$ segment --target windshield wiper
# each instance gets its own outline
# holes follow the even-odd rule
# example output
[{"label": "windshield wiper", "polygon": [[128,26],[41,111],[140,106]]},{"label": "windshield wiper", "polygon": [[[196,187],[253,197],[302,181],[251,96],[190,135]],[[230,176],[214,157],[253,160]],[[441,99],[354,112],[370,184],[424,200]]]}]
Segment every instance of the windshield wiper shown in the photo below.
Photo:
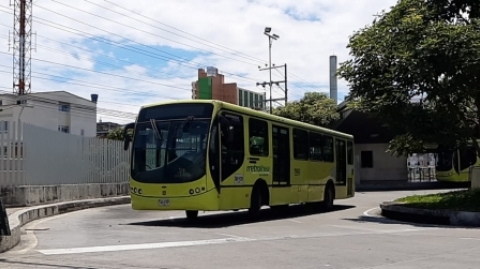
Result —
[{"label": "windshield wiper", "polygon": [[182,138],[183,134],[188,126],[189,123],[194,120],[194,118],[193,116],[189,116],[183,121],[181,125],[177,125],[177,130],[175,136],[175,138]]},{"label": "windshield wiper", "polygon": [[156,139],[162,141],[163,139],[163,137],[161,133],[158,129],[155,119],[150,119],[150,122],[153,128],[154,134]]}]

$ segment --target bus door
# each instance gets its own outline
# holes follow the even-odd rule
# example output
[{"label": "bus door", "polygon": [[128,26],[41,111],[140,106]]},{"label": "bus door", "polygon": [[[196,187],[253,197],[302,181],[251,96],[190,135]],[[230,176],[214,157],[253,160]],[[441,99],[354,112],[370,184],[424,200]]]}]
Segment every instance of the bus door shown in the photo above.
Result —
[{"label": "bus door", "polygon": [[[212,139],[215,139],[214,145],[218,150],[211,154],[210,165],[212,172],[212,178],[218,191],[221,192],[221,187],[224,183],[231,184],[225,181],[233,176],[243,165],[244,154],[244,132],[243,119],[241,116],[228,112],[221,112],[215,124],[214,128],[212,128]],[[218,167],[214,172],[212,167]],[[214,129],[219,130],[214,133],[213,134]]]},{"label": "bus door", "polygon": [[274,125],[272,127],[273,161],[273,187],[282,186],[290,186],[290,147],[289,130],[290,129]]}]

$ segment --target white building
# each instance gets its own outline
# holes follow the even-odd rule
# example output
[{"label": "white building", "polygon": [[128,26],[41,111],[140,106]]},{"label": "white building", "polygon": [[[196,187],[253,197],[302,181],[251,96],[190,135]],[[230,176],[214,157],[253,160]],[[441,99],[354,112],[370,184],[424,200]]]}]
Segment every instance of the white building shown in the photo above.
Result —
[{"label": "white building", "polygon": [[92,93],[92,100],[85,99],[65,91],[53,91],[51,92],[38,92],[20,96],[13,94],[0,94],[0,121],[4,121],[0,127],[0,131],[8,130],[8,122],[19,121],[39,126],[52,130],[56,130],[67,133],[89,137],[96,137],[97,101],[98,95]]}]

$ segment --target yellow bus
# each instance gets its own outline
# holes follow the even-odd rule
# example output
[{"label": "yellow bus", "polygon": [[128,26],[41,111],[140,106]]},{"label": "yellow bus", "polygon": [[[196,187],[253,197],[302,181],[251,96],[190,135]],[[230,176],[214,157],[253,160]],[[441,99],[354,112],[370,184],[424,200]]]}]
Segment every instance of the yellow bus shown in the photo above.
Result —
[{"label": "yellow bus", "polygon": [[[252,216],[257,216],[262,206],[284,209],[290,204],[311,204],[327,210],[332,208],[334,199],[342,199],[355,196],[353,136],[328,129],[268,114],[264,112],[214,100],[189,100],[167,102],[159,104],[143,106],[139,111],[136,122],[127,124],[124,129],[124,149],[128,150],[131,144],[131,167],[130,171],[131,205],[134,210],[185,210],[187,218],[192,219],[197,217],[199,211],[216,211],[248,209]],[[133,136],[129,134],[133,128]]]},{"label": "yellow bus", "polygon": [[443,182],[469,182],[469,170],[472,165],[476,166],[480,165],[480,160],[477,156],[475,148],[469,143],[468,147],[461,148],[457,148],[451,149],[446,147],[438,146],[436,150],[436,177],[438,181]]}]

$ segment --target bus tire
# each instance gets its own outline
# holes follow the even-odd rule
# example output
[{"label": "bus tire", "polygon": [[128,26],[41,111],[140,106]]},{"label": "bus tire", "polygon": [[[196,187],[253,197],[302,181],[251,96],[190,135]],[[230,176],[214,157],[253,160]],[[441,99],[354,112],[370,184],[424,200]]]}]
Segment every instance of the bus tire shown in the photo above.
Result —
[{"label": "bus tire", "polygon": [[251,198],[251,202],[249,210],[249,214],[250,216],[255,218],[259,216],[260,210],[262,206],[262,193],[261,189],[259,185],[255,185],[252,191]]},{"label": "bus tire", "polygon": [[188,220],[194,220],[198,218],[198,211],[196,210],[186,210],[186,216]]},{"label": "bus tire", "polygon": [[331,211],[333,207],[335,196],[335,191],[334,186],[332,182],[328,182],[325,189],[324,196],[324,200],[322,203],[322,209],[325,211]]}]

